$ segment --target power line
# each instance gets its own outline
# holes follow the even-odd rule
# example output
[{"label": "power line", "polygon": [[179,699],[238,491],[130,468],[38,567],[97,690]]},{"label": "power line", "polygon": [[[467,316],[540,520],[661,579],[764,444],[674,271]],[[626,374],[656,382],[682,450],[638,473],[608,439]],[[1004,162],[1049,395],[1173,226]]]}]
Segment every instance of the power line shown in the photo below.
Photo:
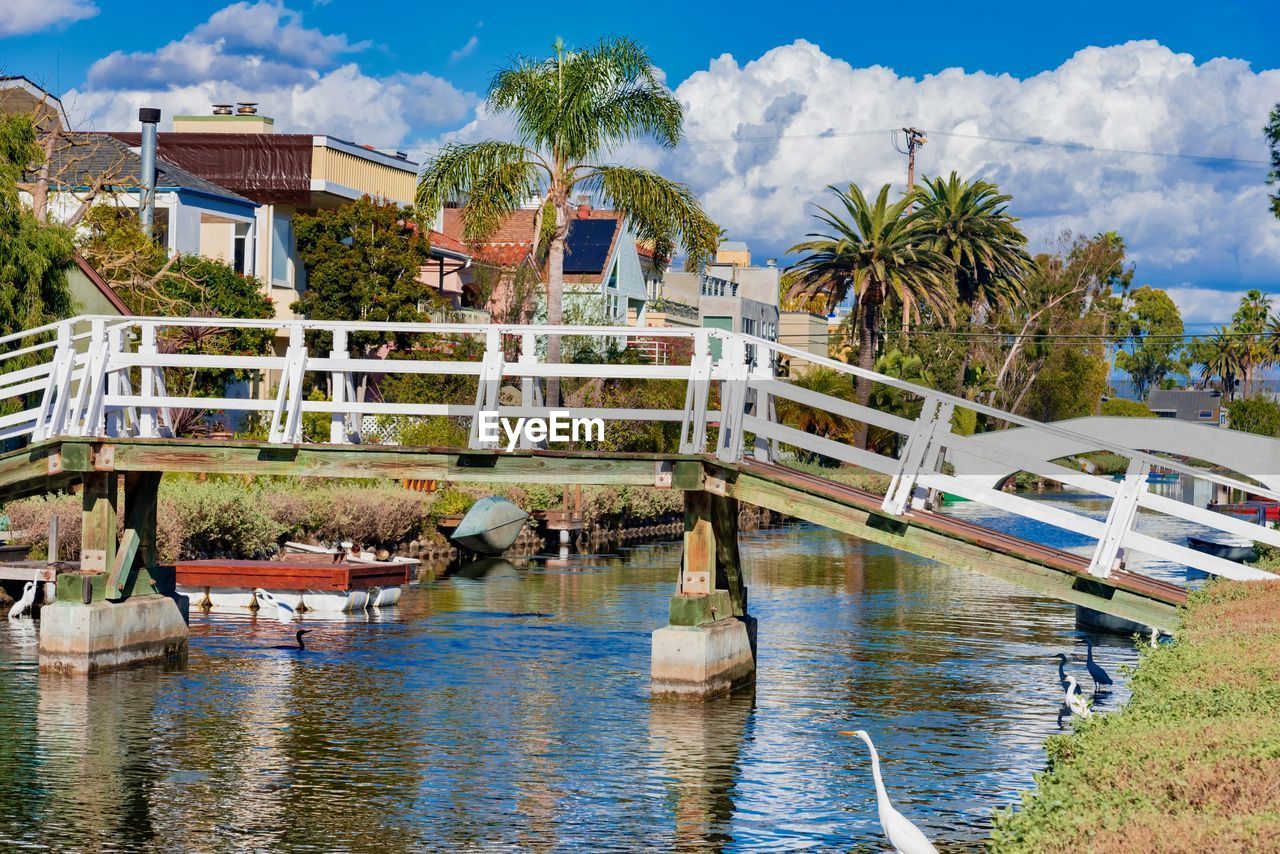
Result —
[{"label": "power line", "polygon": [[[964,339],[1003,339],[1076,340],[1119,340],[1126,341],[1212,339],[1220,337],[1229,338],[1262,338],[1266,333],[1231,332],[1217,333],[1188,333],[1181,335],[1159,334],[1132,336],[1128,335],[1099,333],[1095,334],[1032,333],[973,332],[917,329],[913,328],[907,333],[911,336],[945,336]],[[783,339],[812,341],[827,340],[834,336],[840,336],[838,332],[822,333],[792,333],[778,336],[779,342]],[[891,330],[882,330],[879,334],[885,338],[895,333]]]},{"label": "power line", "polygon": [[946,136],[1022,145],[1040,145],[1100,153],[1107,153],[1168,158],[1176,158],[1215,162],[1230,162],[1244,164],[1269,166],[1270,162],[1266,160],[1230,157],[1226,156],[1111,148],[1102,147],[1073,142],[1049,140],[1038,138],[1005,138],[955,132],[931,130],[929,133]]}]

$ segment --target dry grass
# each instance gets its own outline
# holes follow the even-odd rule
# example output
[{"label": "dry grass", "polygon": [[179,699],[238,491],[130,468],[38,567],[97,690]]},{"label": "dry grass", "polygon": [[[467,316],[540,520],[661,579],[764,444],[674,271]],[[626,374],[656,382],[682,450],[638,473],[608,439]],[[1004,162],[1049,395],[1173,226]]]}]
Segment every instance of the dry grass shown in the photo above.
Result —
[{"label": "dry grass", "polygon": [[1280,582],[1221,583],[1195,594],[1184,611],[1177,642],[1144,652],[1132,682],[1134,696],[1123,711],[1078,722],[1074,734],[1053,737],[1049,744],[1050,765],[1018,810],[1000,813],[988,847],[997,852],[1141,852],[1280,851]]}]

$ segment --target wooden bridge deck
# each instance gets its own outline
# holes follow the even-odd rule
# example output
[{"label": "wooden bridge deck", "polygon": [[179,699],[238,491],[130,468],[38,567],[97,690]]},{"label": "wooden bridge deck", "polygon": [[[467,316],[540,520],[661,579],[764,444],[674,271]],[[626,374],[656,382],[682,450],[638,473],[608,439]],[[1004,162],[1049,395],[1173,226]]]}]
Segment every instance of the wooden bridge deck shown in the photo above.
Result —
[{"label": "wooden bridge deck", "polygon": [[724,463],[709,455],[535,451],[505,453],[438,448],[414,448],[367,445],[290,445],[215,439],[63,438],[38,443],[0,456],[0,500],[37,492],[80,480],[88,472],[174,472],[350,478],[413,478],[449,481],[493,481],[652,486],[724,495],[949,565],[989,574],[1062,600],[1149,625],[1173,628],[1176,607],[1185,600],[1185,589],[1140,575],[1118,571],[1103,579],[1088,574],[1089,559],[940,514],[913,510],[898,518],[883,514],[879,495],[777,465],[757,462]]}]

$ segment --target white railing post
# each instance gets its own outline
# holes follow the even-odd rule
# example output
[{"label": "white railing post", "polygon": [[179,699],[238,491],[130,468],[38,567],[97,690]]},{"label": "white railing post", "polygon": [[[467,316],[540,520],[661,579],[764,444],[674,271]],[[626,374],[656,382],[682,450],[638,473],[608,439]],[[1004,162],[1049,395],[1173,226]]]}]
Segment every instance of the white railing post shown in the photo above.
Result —
[{"label": "white railing post", "polygon": [[[757,360],[751,371],[751,378],[762,383],[768,383],[774,379],[774,351],[766,343],[756,344]],[[767,385],[755,387],[754,394],[753,413],[756,417],[771,422],[775,420],[773,398],[767,390]],[[754,437],[753,456],[757,461],[770,462],[772,457],[771,451],[772,441],[758,434]]]},{"label": "white railing post", "polygon": [[702,453],[706,448],[707,412],[712,363],[709,344],[709,333],[702,328],[694,332],[694,351],[691,359],[684,412],[682,420],[679,452],[683,454]]},{"label": "white railing post", "polygon": [[302,442],[301,407],[304,396],[302,390],[306,367],[307,353],[304,338],[304,330],[301,324],[295,323],[290,326],[290,339],[286,354],[285,365],[282,371],[269,437],[269,442],[297,444]]},{"label": "white railing post", "polygon": [[915,423],[915,427],[908,436],[899,459],[899,466],[891,481],[882,504],[883,511],[896,516],[902,515],[910,505],[918,478],[922,472],[933,471],[938,463],[941,436],[949,432],[953,406],[951,402],[944,402],[932,395],[926,395],[922,403],[921,412]]},{"label": "white railing post", "polygon": [[[125,348],[124,327],[117,325],[107,331],[107,356],[105,393],[109,395],[120,395],[127,386],[127,373],[122,370],[112,370],[112,360],[115,354],[123,352]],[[108,410],[104,402],[103,407],[106,435],[114,437],[125,434],[126,410],[120,407]]]},{"label": "white railing post", "polygon": [[90,321],[91,327],[86,360],[82,371],[74,405],[69,415],[71,422],[68,432],[73,435],[86,436],[97,436],[102,434],[101,413],[101,402],[104,391],[107,342],[104,319],[96,318]]},{"label": "white railing post", "polygon": [[72,321],[65,321],[57,327],[56,345],[48,385],[43,394],[32,433],[32,441],[39,441],[62,434],[62,421],[68,408],[74,369],[75,355],[71,330]]},{"label": "white railing post", "polygon": [[498,411],[499,395],[504,362],[500,331],[496,328],[486,330],[486,347],[477,384],[476,401],[473,411],[469,434],[468,447],[475,450],[493,447],[493,443],[482,441],[479,436],[480,416],[483,411]]},{"label": "white railing post", "polygon": [[[517,363],[523,366],[537,365],[536,335],[529,332],[524,332],[521,337],[521,352]],[[525,408],[531,408],[535,406],[536,379],[531,376],[524,376],[521,381],[521,405]],[[520,448],[526,450],[533,448],[533,443],[523,431],[520,438]]]},{"label": "white railing post", "polygon": [[[157,407],[145,402],[139,409],[138,418],[138,431],[140,436],[146,438],[154,438],[159,435],[157,415]],[[140,329],[141,335],[137,353],[141,356],[155,356],[158,352],[156,337],[156,326],[152,323],[142,323]],[[140,396],[145,399],[153,397],[156,392],[155,374],[160,369],[145,364],[140,367],[139,374],[140,387],[139,392]]]},{"label": "white railing post", "polygon": [[[349,442],[347,426],[348,413],[340,411],[333,411],[330,417],[330,429],[329,442],[335,444],[345,444]],[[336,405],[347,403],[346,391],[350,383],[349,372],[341,371],[333,371],[330,377],[332,402]],[[348,344],[348,332],[342,328],[333,330],[330,359],[349,359]]]},{"label": "white railing post", "polygon": [[723,338],[722,365],[725,369],[725,378],[722,384],[720,424],[716,456],[718,460],[725,462],[736,462],[741,459],[744,445],[742,428],[747,386],[746,347],[745,341],[741,335],[731,334]]},{"label": "white railing post", "polygon": [[1148,490],[1147,478],[1151,464],[1138,459],[1131,459],[1124,478],[1111,504],[1103,532],[1090,562],[1089,573],[1098,577],[1108,577],[1120,555],[1125,535],[1129,532],[1136,517],[1140,496]]}]

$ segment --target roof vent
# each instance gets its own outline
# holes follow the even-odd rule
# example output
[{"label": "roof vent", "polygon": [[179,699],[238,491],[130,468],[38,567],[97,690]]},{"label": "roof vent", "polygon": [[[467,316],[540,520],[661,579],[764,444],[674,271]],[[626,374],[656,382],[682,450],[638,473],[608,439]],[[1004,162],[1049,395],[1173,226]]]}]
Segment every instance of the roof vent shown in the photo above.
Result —
[{"label": "roof vent", "polygon": [[237,102],[236,115],[249,116],[257,114],[257,102]]},{"label": "roof vent", "polygon": [[212,114],[216,116],[221,115],[232,115],[232,104],[212,104]]},{"label": "roof vent", "polygon": [[406,152],[402,151],[395,151],[395,158],[399,160],[403,160],[407,161],[408,156]]}]

